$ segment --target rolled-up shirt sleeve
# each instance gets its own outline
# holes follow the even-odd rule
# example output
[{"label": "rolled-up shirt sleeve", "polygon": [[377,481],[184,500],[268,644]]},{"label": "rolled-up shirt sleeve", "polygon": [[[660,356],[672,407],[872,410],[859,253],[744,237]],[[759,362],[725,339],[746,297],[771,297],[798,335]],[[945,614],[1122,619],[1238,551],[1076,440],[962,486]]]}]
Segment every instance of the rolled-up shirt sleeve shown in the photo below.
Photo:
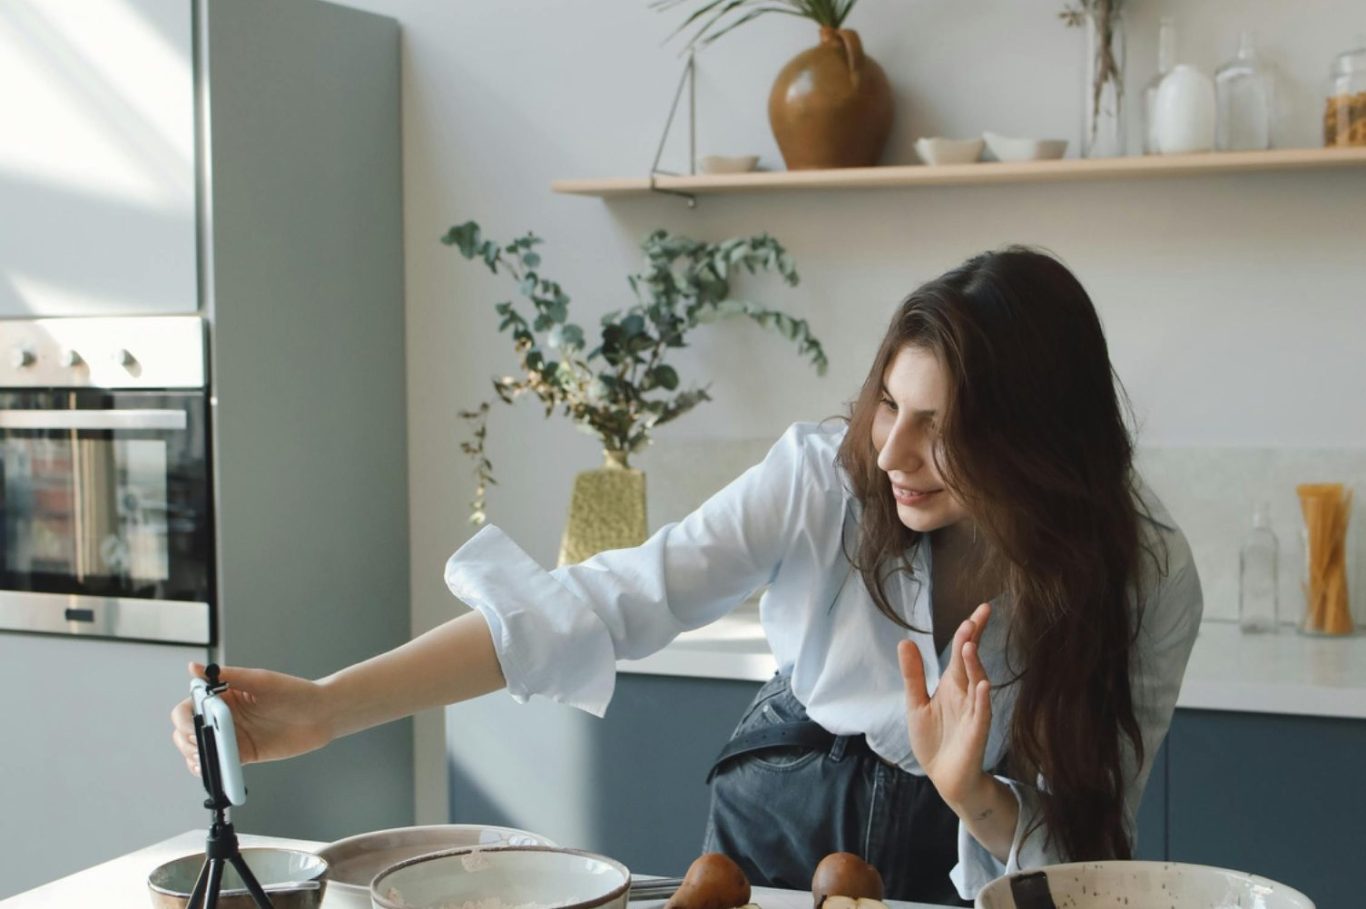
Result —
[{"label": "rolled-up shirt sleeve", "polygon": [[[1131,843],[1135,841],[1137,813],[1155,757],[1168,731],[1203,611],[1202,589],[1189,547],[1183,536],[1176,534],[1168,538],[1167,571],[1148,595],[1138,631],[1130,675],[1134,708],[1143,746],[1141,763],[1129,739],[1121,734],[1121,762],[1125,780],[1125,819]],[[1046,865],[1072,861],[1050,837],[1043,819],[1039,790],[1047,781],[1040,779],[1033,785],[1000,776],[996,777],[1010,788],[1020,808],[1011,849],[1004,863],[997,859],[968,832],[965,825],[959,824],[959,862],[950,874],[961,896],[971,900],[988,883],[999,876]]]},{"label": "rolled-up shirt sleeve", "polygon": [[703,626],[727,614],[773,578],[803,517],[804,436],[812,424],[795,424],[776,442],[766,457],[681,520],[663,527],[638,547],[602,552],[580,563],[546,571],[497,526],[484,527],[448,560],[444,578],[453,595],[485,617],[510,694],[520,702],[536,694],[603,716],[614,690],[616,660],[641,658],[664,647],[681,632]]}]

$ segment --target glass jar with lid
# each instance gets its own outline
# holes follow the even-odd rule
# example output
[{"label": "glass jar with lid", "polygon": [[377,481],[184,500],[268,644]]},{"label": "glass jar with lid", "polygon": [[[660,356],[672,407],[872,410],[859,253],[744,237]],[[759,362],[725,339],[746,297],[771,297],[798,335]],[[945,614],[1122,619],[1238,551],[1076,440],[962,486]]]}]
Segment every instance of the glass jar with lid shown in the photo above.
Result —
[{"label": "glass jar with lid", "polygon": [[1339,54],[1333,62],[1324,115],[1324,146],[1366,146],[1366,37],[1358,35],[1354,48]]}]

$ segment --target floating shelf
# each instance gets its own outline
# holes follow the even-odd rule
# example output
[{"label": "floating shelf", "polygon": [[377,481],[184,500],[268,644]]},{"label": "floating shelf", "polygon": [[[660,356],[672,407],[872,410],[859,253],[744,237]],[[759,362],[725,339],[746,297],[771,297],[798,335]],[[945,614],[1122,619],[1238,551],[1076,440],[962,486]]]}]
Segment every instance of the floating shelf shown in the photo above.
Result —
[{"label": "floating shelf", "polygon": [[[689,194],[704,194],[811,189],[842,189],[1080,181],[1085,180],[1142,178],[1265,171],[1288,171],[1366,167],[1366,147],[1338,147],[1181,155],[1035,161],[1016,163],[985,162],[942,166],[908,165],[797,171],[760,171],[725,175],[656,176],[654,188]],[[651,180],[647,177],[595,179],[559,180],[552,183],[553,192],[607,198],[651,193]]]}]

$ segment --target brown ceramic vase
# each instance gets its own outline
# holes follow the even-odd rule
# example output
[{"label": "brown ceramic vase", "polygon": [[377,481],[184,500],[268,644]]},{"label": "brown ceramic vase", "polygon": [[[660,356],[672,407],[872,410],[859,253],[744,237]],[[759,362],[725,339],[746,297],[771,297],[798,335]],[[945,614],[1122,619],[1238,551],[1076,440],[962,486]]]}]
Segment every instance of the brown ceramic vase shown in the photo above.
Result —
[{"label": "brown ceramic vase", "polygon": [[880,64],[864,54],[858,34],[853,30],[822,27],[820,44],[796,56],[782,69],[773,86],[769,101],[769,115],[772,131],[789,170],[869,166],[877,165],[890,133],[893,117],[893,99],[889,82]]}]

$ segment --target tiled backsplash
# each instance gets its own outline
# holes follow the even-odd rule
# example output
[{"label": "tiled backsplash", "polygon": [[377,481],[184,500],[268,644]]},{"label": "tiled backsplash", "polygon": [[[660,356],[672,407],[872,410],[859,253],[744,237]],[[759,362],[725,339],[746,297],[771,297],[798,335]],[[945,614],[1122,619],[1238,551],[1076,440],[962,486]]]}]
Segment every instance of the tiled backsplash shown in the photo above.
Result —
[{"label": "tiled backsplash", "polygon": [[1363,522],[1366,518],[1366,450],[1346,449],[1165,448],[1140,450],[1139,469],[1167,506],[1191,542],[1203,583],[1206,618],[1237,619],[1239,549],[1250,526],[1255,502],[1270,503],[1271,526],[1280,543],[1279,596],[1282,621],[1298,620],[1303,614],[1303,597],[1299,587],[1303,564],[1302,521],[1296,486],[1301,483],[1340,482],[1356,488],[1347,540],[1349,594],[1357,624],[1366,624],[1366,555],[1363,551]]},{"label": "tiled backsplash", "polygon": [[[1272,527],[1280,543],[1280,600],[1282,620],[1298,620],[1303,608],[1299,585],[1302,551],[1300,539],[1301,518],[1295,485],[1305,482],[1341,482],[1357,488],[1348,540],[1348,580],[1354,615],[1359,625],[1366,625],[1366,483],[1366,450],[1211,448],[1140,449],[1138,460],[1140,471],[1171,512],[1192,544],[1203,585],[1206,619],[1237,619],[1239,549],[1250,524],[1254,504],[1261,499],[1270,503]],[[681,517],[750,466],[761,461],[774,440],[677,440],[659,440],[638,461],[647,476],[651,529]]]}]

